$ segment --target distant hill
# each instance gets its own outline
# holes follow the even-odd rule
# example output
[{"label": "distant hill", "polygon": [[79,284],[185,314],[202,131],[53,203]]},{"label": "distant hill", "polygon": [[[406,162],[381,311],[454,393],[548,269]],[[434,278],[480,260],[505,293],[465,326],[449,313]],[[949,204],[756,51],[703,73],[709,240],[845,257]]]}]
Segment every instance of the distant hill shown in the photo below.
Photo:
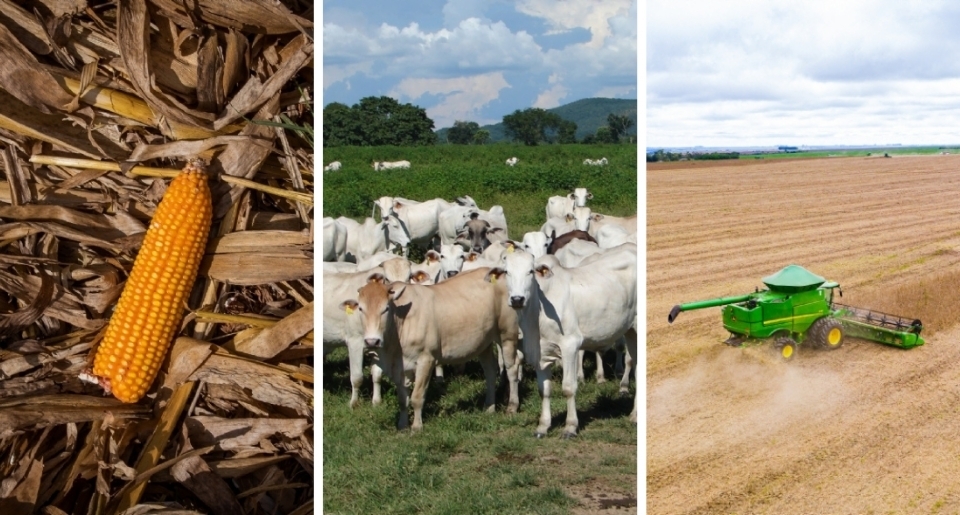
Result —
[{"label": "distant hill", "polygon": [[[577,123],[576,137],[578,141],[590,134],[595,134],[598,128],[607,125],[606,118],[611,113],[628,116],[635,124],[629,129],[628,134],[637,135],[637,99],[588,98],[546,110],[558,114],[561,118]],[[484,126],[480,128],[490,132],[490,141],[494,143],[508,140],[502,123]],[[435,131],[438,135],[438,141],[445,142],[448,127]]]}]

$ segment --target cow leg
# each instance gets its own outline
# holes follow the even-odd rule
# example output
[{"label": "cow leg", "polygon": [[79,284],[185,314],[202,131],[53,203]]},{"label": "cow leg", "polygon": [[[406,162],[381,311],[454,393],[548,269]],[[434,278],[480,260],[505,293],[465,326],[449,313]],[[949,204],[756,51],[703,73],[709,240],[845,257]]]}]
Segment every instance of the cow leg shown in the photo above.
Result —
[{"label": "cow leg", "polygon": [[383,371],[379,365],[375,362],[371,364],[371,373],[373,385],[372,405],[380,405],[382,401],[381,392],[381,382]]},{"label": "cow leg", "polygon": [[614,348],[616,352],[615,371],[614,370],[615,375],[620,376],[624,374],[630,372],[625,370],[624,353],[625,340],[622,336],[617,342]]},{"label": "cow leg", "polygon": [[535,434],[536,438],[541,438],[545,437],[549,429],[552,418],[550,404],[551,386],[552,362],[541,362],[537,368],[537,377],[538,389],[541,396],[541,413],[539,421]]},{"label": "cow leg", "polygon": [[498,355],[501,361],[501,369],[505,369],[508,383],[507,404],[506,413],[511,414],[517,413],[519,405],[519,394],[518,390],[520,367],[521,360],[518,356],[519,351],[516,347],[516,340],[504,340],[500,347],[500,351]]},{"label": "cow leg", "polygon": [[435,367],[434,372],[435,377],[438,383],[442,383],[441,384],[445,382],[444,374],[444,370],[442,366],[442,365],[437,364]]},{"label": "cow leg", "polygon": [[498,376],[496,360],[493,349],[494,345],[491,345],[477,357],[480,362],[483,369],[486,385],[486,393],[484,405],[484,411],[488,413],[495,413],[495,396]]},{"label": "cow leg", "polygon": [[623,352],[617,351],[622,357],[624,363],[621,382],[620,381],[619,395],[622,397],[628,396],[629,392],[630,374],[635,364],[634,354],[627,352]]},{"label": "cow leg", "polygon": [[576,409],[575,399],[578,382],[576,372],[577,359],[579,353],[572,350],[579,347],[580,339],[565,338],[561,345],[561,349],[563,364],[562,392],[567,401],[567,416],[562,438],[568,438],[575,437],[578,430],[578,419]]},{"label": "cow leg", "polygon": [[391,354],[384,349],[378,349],[377,353],[379,362],[384,368],[382,369],[394,383],[397,394],[399,408],[398,413],[397,429],[406,429],[409,425],[409,419],[408,410],[409,406],[408,397],[408,389],[405,384],[406,383],[402,357]]},{"label": "cow leg", "polygon": [[350,409],[355,408],[359,401],[359,390],[362,384],[363,378],[363,356],[364,344],[361,340],[356,342],[348,342],[348,352],[349,372],[352,389],[349,405]]},{"label": "cow leg", "polygon": [[604,373],[603,362],[602,357],[605,352],[599,351],[595,352],[597,370],[596,368],[596,380],[598,384],[602,384],[606,382],[606,379]]},{"label": "cow leg", "polygon": [[585,376],[584,372],[583,363],[585,352],[581,350],[577,352],[577,363],[576,361],[577,378],[579,382],[585,382]]},{"label": "cow leg", "polygon": [[[630,329],[627,334],[626,340],[627,340],[626,350],[630,357],[630,361],[635,361],[637,356],[638,348],[636,329]],[[640,381],[639,367],[635,365],[634,369],[635,379],[637,387],[635,393],[635,399],[633,411],[631,412],[630,419],[631,422],[636,423],[639,403],[639,379]]]},{"label": "cow leg", "polygon": [[410,402],[414,411],[414,420],[411,428],[413,432],[422,430],[422,410],[424,403],[426,391],[430,381],[431,369],[434,367],[435,361],[432,356],[425,354],[420,356],[417,361],[415,375],[413,391],[410,397]]}]

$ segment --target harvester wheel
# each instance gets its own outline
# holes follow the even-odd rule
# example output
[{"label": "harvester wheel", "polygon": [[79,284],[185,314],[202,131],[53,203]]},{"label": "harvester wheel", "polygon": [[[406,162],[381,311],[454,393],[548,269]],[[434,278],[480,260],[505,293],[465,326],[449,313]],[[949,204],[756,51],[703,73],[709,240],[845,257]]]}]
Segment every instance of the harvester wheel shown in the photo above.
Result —
[{"label": "harvester wheel", "polygon": [[845,336],[843,328],[839,321],[830,317],[824,317],[814,322],[809,329],[810,338],[814,345],[823,349],[830,350],[835,350],[839,348],[843,345]]},{"label": "harvester wheel", "polygon": [[793,338],[784,336],[776,339],[773,346],[778,356],[784,361],[790,361],[794,359],[797,351],[797,343]]}]

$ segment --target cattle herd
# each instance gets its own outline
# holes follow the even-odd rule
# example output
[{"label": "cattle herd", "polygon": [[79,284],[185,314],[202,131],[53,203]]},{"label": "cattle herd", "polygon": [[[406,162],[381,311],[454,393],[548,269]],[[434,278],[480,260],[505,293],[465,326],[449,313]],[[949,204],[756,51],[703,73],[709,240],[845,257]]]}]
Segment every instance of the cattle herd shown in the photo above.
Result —
[{"label": "cattle herd", "polygon": [[[419,201],[387,196],[373,201],[373,213],[361,223],[346,217],[323,219],[323,337],[325,357],[336,346],[347,345],[352,391],[349,406],[358,404],[364,354],[372,354],[373,404],[381,403],[380,379],[385,372],[395,385],[400,408],[398,428],[421,429],[425,393],[432,376],[442,376],[444,366],[479,360],[486,380],[485,410],[494,411],[497,380],[504,374],[509,384],[506,413],[515,413],[519,406],[519,383],[524,362],[535,370],[542,403],[536,436],[545,437],[551,424],[550,402],[552,366],[562,366],[562,393],[568,403],[563,437],[575,436],[579,428],[575,402],[578,380],[582,380],[582,352],[601,352],[618,347],[618,368],[622,368],[621,394],[627,394],[631,369],[637,381],[640,373],[632,364],[637,351],[637,216],[619,217],[592,212],[587,205],[593,194],[579,187],[567,195],[550,197],[546,203],[546,221],[539,231],[526,233],[519,241],[510,239],[502,206],[481,209],[471,197]],[[410,244],[428,249],[421,264],[407,260]],[[636,422],[638,399],[635,394],[631,421]],[[598,380],[603,380],[603,367],[598,360]],[[412,426],[409,421],[409,407],[414,411]]]}]

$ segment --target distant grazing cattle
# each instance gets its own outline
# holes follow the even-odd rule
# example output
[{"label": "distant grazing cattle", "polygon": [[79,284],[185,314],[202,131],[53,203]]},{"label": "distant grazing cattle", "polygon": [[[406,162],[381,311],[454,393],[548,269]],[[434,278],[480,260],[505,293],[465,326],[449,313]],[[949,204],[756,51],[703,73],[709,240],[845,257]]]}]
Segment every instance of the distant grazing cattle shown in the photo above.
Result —
[{"label": "distant grazing cattle", "polygon": [[390,162],[373,162],[373,167],[375,171],[387,170],[392,169],[409,169],[411,165],[409,161],[403,160],[402,161]]},{"label": "distant grazing cattle", "polygon": [[337,161],[333,161],[328,165],[323,168],[323,171],[339,171],[342,165],[341,162]]},{"label": "distant grazing cattle", "polygon": [[516,157],[512,157],[506,160],[506,164],[512,167],[513,166],[515,166],[518,162],[518,158]]}]

